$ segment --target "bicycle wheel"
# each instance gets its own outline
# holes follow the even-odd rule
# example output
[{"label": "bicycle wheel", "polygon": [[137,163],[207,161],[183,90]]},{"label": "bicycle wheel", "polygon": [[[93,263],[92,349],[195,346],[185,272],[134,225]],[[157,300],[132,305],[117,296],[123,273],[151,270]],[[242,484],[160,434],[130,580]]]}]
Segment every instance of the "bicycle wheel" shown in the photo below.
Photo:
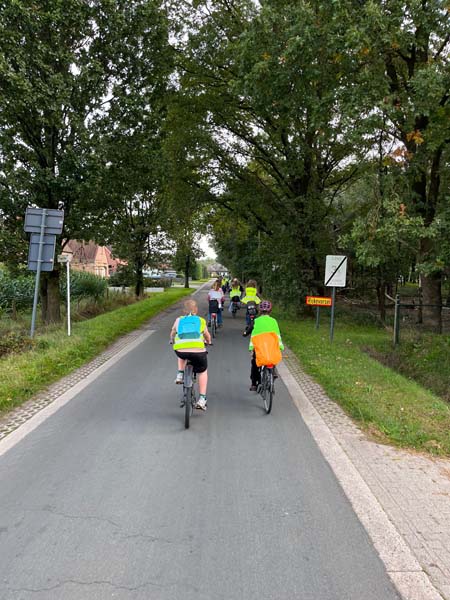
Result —
[{"label": "bicycle wheel", "polygon": [[191,398],[192,388],[186,388],[185,399],[185,429],[188,429],[190,424],[191,406]]},{"label": "bicycle wheel", "polygon": [[188,429],[190,424],[190,416],[192,415],[194,402],[193,399],[194,392],[193,387],[193,370],[192,366],[189,362],[185,368],[183,394],[185,406],[185,428]]},{"label": "bicycle wheel", "polygon": [[211,323],[211,333],[213,338],[215,338],[216,332],[216,320],[213,316]]},{"label": "bicycle wheel", "polygon": [[262,385],[262,393],[264,405],[265,410],[268,415],[271,412],[273,399],[273,374],[272,369],[265,368],[263,372]]}]

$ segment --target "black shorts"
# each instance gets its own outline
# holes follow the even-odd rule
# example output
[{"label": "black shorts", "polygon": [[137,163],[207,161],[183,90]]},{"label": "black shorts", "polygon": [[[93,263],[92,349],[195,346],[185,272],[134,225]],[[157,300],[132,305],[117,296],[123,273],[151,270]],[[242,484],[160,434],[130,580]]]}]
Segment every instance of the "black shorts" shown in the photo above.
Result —
[{"label": "black shorts", "polygon": [[207,352],[193,352],[178,350],[174,350],[177,356],[182,359],[188,359],[192,364],[194,368],[194,373],[204,373],[207,369]]}]

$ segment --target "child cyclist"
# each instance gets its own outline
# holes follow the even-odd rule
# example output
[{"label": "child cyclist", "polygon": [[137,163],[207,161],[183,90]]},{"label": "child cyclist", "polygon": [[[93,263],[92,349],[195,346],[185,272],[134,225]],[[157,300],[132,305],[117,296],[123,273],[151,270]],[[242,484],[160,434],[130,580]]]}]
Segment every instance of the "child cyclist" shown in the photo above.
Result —
[{"label": "child cyclist", "polygon": [[191,362],[194,368],[194,372],[198,374],[199,396],[196,407],[202,410],[206,410],[207,404],[206,396],[208,379],[207,368],[207,354],[205,346],[205,342],[211,345],[211,337],[207,328],[205,320],[197,315],[198,309],[197,303],[193,299],[189,299],[184,302],[184,316],[177,318],[172,327],[170,334],[170,339],[178,359],[178,372],[174,383],[183,384],[184,376],[184,371],[187,360]]},{"label": "child cyclist", "polygon": [[244,296],[241,300],[241,304],[247,305],[246,316],[246,325],[249,326],[252,320],[250,317],[250,306],[254,313],[252,314],[257,314],[257,308],[260,303],[260,299],[257,294],[257,284],[255,280],[249,280],[246,286]]},{"label": "child cyclist", "polygon": [[208,327],[211,323],[211,315],[214,311],[217,315],[217,323],[218,327],[222,327],[223,321],[222,315],[222,311],[224,300],[224,294],[220,284],[217,280],[213,285],[207,296],[208,300]]},{"label": "child cyclist", "polygon": [[[259,309],[260,315],[253,321],[254,325],[252,330],[247,333],[251,335],[249,346],[249,351],[252,352],[251,371],[250,377],[251,381],[250,391],[257,391],[257,387],[261,380],[260,375],[260,366],[263,364],[277,364],[281,359],[281,351],[285,349],[282,341],[278,323],[270,314],[272,310],[272,303],[267,300],[262,300],[259,305]],[[274,377],[278,376],[274,368]]]}]

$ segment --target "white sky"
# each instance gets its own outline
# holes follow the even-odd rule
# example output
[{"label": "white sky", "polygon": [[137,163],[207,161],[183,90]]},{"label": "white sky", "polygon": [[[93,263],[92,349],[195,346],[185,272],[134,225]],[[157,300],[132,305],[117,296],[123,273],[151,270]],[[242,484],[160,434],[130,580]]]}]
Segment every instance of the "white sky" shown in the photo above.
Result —
[{"label": "white sky", "polygon": [[216,260],[217,256],[214,250],[210,245],[208,236],[201,236],[199,243],[200,247],[205,254],[204,258],[212,258]]}]

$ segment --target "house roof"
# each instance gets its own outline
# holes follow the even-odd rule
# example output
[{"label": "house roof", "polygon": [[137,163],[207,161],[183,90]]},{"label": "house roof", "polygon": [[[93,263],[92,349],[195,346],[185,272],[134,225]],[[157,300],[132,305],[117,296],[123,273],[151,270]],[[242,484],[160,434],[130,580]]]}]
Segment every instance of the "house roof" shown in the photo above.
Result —
[{"label": "house roof", "polygon": [[66,245],[66,248],[70,250],[73,254],[74,258],[76,258],[82,262],[84,261],[88,262],[95,261],[96,256],[99,246],[95,242],[91,241],[88,242],[76,240],[69,240]]}]

